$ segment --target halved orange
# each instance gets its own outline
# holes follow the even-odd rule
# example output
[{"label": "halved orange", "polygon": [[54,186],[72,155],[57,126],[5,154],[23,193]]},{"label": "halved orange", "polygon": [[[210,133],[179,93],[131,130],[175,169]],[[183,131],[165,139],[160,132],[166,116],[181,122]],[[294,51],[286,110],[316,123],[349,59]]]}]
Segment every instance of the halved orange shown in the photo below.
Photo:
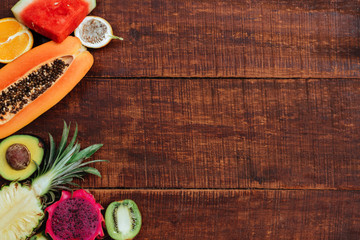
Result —
[{"label": "halved orange", "polygon": [[18,57],[32,48],[33,42],[33,38],[32,34],[25,26],[20,23],[14,18],[4,18],[0,20],[0,63],[8,63],[12,61]]}]

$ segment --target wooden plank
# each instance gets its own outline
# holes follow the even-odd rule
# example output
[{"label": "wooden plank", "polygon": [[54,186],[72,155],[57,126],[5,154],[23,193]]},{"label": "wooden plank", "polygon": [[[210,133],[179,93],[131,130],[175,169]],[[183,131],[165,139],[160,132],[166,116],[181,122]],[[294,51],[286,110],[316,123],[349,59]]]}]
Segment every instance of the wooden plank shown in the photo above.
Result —
[{"label": "wooden plank", "polygon": [[112,162],[96,165],[104,175],[102,179],[91,178],[84,185],[90,187],[164,188],[278,188],[359,189],[360,173],[360,81],[349,79],[315,80],[293,79],[274,80],[200,79],[92,79],[85,79],[61,102],[22,131],[46,137],[46,132],[50,131],[59,140],[62,127],[62,120],[78,122],[80,131],[79,139],[83,146],[99,142],[104,143],[104,148],[95,156]]},{"label": "wooden plank", "polygon": [[[307,78],[360,77],[360,47],[359,43],[360,29],[359,1],[347,1],[340,0],[330,1],[308,0],[304,1],[276,0],[255,0],[251,1],[239,0],[216,1],[210,0],[132,0],[98,1],[98,7],[91,13],[105,18],[112,24],[115,33],[125,38],[124,42],[113,41],[105,48],[92,51],[95,57],[95,65],[88,76],[133,77],[252,77],[266,78],[283,77],[287,78],[300,77]],[[17,0],[0,1],[0,17],[11,16],[10,8]]]},{"label": "wooden plank", "polygon": [[249,190],[241,191],[232,190],[226,191],[219,191],[184,190],[177,191],[171,190],[167,191],[161,190],[91,190],[97,200],[105,207],[111,202],[123,199],[132,199],[137,202],[143,217],[143,226],[137,239],[223,239],[231,240],[244,239],[289,239],[293,240],[300,239],[357,239],[360,234],[359,228],[360,214],[360,192],[324,191],[253,191]]}]

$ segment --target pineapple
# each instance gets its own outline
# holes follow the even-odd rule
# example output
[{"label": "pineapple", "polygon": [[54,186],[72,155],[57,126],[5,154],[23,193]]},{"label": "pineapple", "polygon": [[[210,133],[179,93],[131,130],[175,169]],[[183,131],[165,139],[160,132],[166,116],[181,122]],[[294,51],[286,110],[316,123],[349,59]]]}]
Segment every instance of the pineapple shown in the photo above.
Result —
[{"label": "pineapple", "polygon": [[43,210],[46,206],[55,200],[55,193],[60,190],[72,191],[67,185],[79,186],[72,182],[74,178],[78,178],[82,179],[82,176],[87,173],[101,176],[98,170],[87,165],[91,163],[105,161],[103,160],[96,160],[84,162],[84,160],[88,158],[101,148],[102,144],[95,144],[80,151],[80,144],[76,142],[78,130],[76,126],[71,142],[66,146],[70,129],[64,121],[64,127],[61,140],[57,149],[53,138],[49,133],[50,145],[50,150],[48,155],[44,160],[43,165],[39,166],[37,174],[30,185],[13,182],[8,185],[3,187],[0,191],[0,233],[1,239],[8,240],[20,240],[29,238],[41,223],[45,214]]}]

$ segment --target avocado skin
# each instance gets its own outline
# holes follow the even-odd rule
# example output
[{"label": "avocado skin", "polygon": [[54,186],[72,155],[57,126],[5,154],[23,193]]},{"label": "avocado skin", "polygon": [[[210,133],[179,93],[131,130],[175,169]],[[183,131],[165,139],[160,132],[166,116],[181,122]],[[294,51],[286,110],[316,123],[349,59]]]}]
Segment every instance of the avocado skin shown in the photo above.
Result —
[{"label": "avocado skin", "polygon": [[[0,142],[0,175],[5,179],[11,181],[19,181],[24,180],[30,177],[37,169],[36,165],[40,165],[45,155],[45,146],[44,142],[41,138],[34,135],[28,135],[25,134],[21,135],[13,135],[8,137],[4,139]],[[27,147],[31,154],[31,162],[25,169],[21,170],[15,170],[7,163],[6,156],[6,149],[13,144],[22,144]]]}]

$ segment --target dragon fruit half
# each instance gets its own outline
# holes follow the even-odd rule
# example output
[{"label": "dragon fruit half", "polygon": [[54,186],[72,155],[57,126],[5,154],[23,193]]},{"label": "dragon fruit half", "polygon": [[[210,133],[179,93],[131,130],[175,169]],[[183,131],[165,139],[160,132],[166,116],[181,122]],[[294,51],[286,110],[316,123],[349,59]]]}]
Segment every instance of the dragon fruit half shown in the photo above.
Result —
[{"label": "dragon fruit half", "polygon": [[104,219],[101,213],[102,206],[96,202],[94,196],[84,190],[80,189],[71,193],[67,191],[62,191],[61,199],[45,209],[45,211],[49,214],[46,226],[46,232],[51,236],[53,240],[77,239],[78,240],[93,240],[97,237],[103,237],[104,233],[101,225],[104,223]]}]

